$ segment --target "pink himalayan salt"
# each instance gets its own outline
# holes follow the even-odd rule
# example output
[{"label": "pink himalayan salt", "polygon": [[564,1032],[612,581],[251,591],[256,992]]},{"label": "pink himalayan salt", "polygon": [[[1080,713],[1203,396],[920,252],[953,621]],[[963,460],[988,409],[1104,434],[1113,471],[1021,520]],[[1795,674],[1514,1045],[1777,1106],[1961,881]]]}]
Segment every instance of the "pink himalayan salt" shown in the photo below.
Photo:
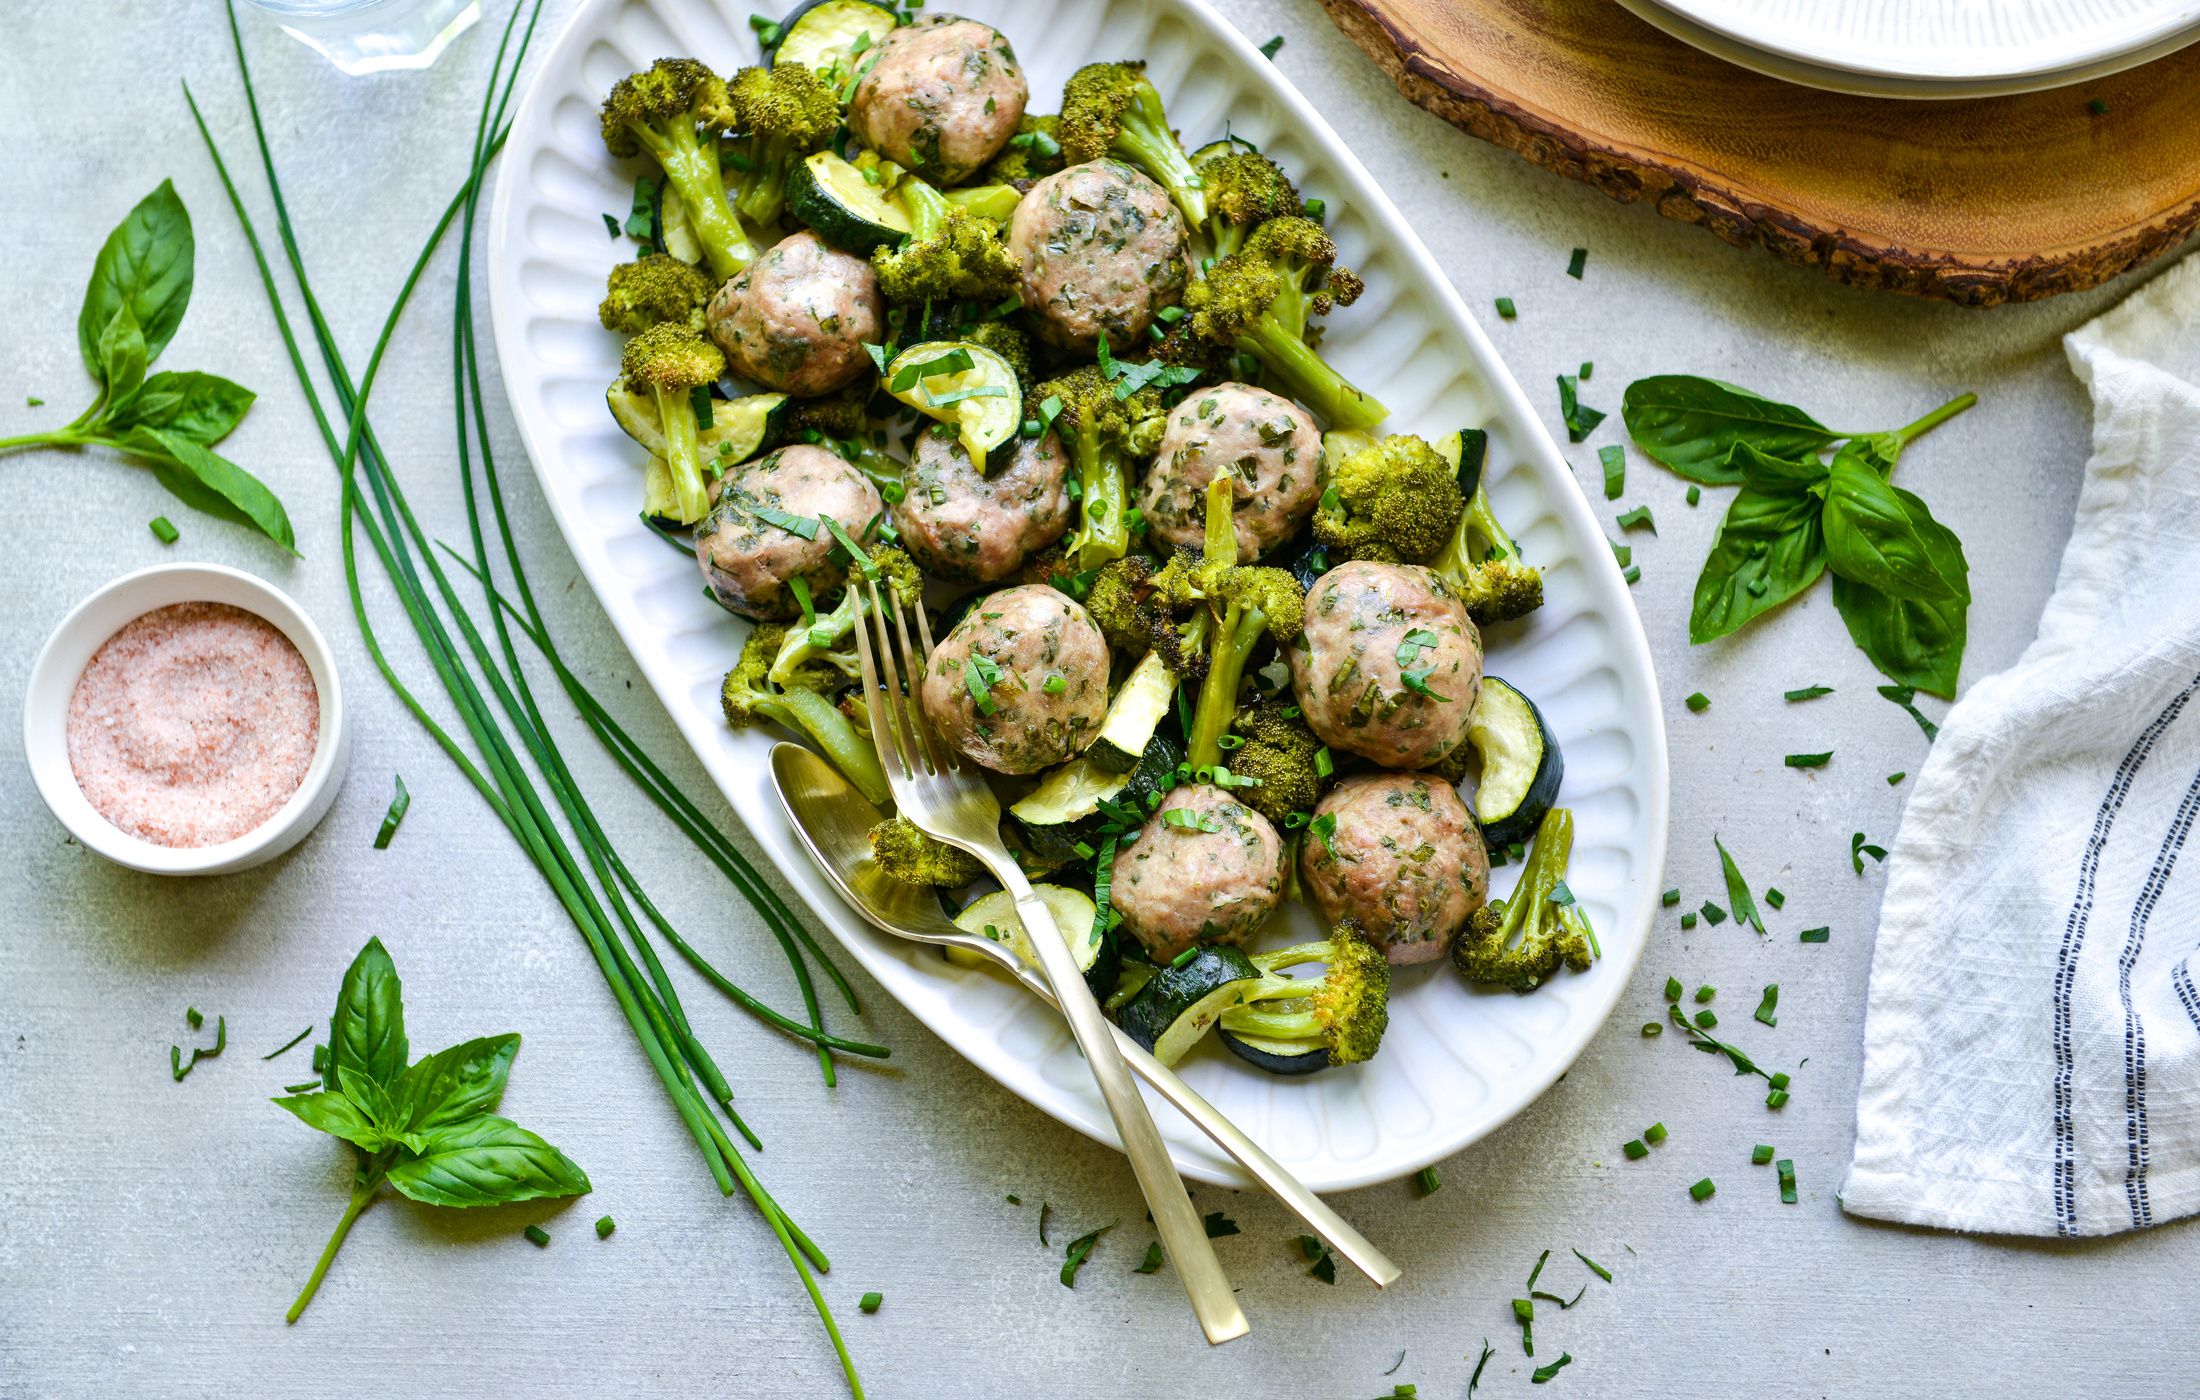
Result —
[{"label": "pink himalayan salt", "polygon": [[320,716],[317,686],[298,648],[277,628],[252,613],[225,604],[192,601],[158,608],[124,625],[98,648],[71,692],[65,735],[73,776],[93,807],[117,828],[160,846],[195,849],[231,840],[258,829],[284,805],[300,786],[316,751]]}]

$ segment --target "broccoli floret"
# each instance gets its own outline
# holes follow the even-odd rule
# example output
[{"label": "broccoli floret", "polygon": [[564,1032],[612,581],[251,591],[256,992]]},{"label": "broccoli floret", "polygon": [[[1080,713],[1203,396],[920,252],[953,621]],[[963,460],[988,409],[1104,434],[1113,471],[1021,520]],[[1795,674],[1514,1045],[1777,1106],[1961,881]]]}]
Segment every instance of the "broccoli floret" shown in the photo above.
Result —
[{"label": "broccoli floret", "polygon": [[1016,134],[1010,137],[1003,149],[983,170],[982,175],[986,182],[1011,185],[1021,189],[1040,178],[1059,172],[1066,164],[1058,132],[1060,117],[1053,114],[1040,114],[1027,111],[1020,117]]},{"label": "broccoli floret", "polygon": [[[774,685],[791,685],[803,667],[828,654],[837,653],[849,639],[858,619],[864,613],[870,584],[875,581],[895,601],[906,607],[922,606],[923,577],[916,563],[902,550],[887,544],[874,545],[860,568],[851,568],[850,580],[839,603],[830,612],[818,614],[812,626],[792,629],[768,673]],[[858,586],[858,575],[865,586]]]},{"label": "broccoli floret", "polygon": [[816,397],[789,400],[771,415],[765,446],[773,447],[795,442],[815,443],[822,438],[838,442],[863,441],[870,432],[872,422],[867,408],[876,386],[877,374],[868,371],[842,389]]},{"label": "broccoli floret", "polygon": [[848,677],[836,666],[816,662],[799,668],[783,688],[768,679],[772,664],[785,645],[788,628],[775,624],[760,624],[753,628],[735,665],[721,681],[721,708],[730,726],[743,729],[770,722],[808,737],[868,801],[884,806],[891,795],[875,749],[830,697],[848,685]]},{"label": "broccoli floret", "polygon": [[1198,339],[1252,355],[1287,393],[1308,406],[1334,429],[1366,430],[1381,422],[1389,412],[1379,401],[1352,385],[1322,360],[1306,339],[1311,317],[1357,299],[1363,285],[1355,273],[1335,265],[1336,246],[1320,225],[1302,216],[1272,218],[1255,226],[1237,253],[1214,263],[1204,279],[1192,282],[1185,294],[1186,324]]},{"label": "broccoli floret", "polygon": [[1429,563],[1433,570],[1459,593],[1476,624],[1485,626],[1522,617],[1542,606],[1544,582],[1540,571],[1521,561],[1516,543],[1497,520],[1480,477],[1480,462],[1462,464],[1461,477],[1473,473],[1474,490],[1440,554]]},{"label": "broccoli floret", "polygon": [[972,883],[986,874],[984,865],[973,855],[928,836],[903,817],[896,816],[879,823],[868,833],[873,855],[881,869],[892,878],[913,885],[955,889]]},{"label": "broccoli floret", "polygon": [[1230,728],[1244,742],[1224,755],[1228,769],[1237,777],[1256,781],[1259,785],[1237,792],[1240,799],[1280,826],[1294,812],[1311,813],[1331,779],[1322,777],[1315,766],[1323,744],[1285,697],[1262,701],[1236,713]]},{"label": "broccoli floret", "polygon": [[629,392],[651,394],[656,404],[664,440],[663,454],[671,474],[676,519],[687,524],[700,520],[710,507],[698,446],[698,424],[691,392],[715,382],[725,371],[725,358],[715,345],[684,323],[663,322],[628,341],[622,359],[622,371]]},{"label": "broccoli floret", "polygon": [[679,323],[699,332],[704,329],[704,309],[714,289],[708,275],[677,258],[661,253],[651,253],[637,260],[616,265],[608,275],[607,294],[599,306],[599,320],[606,330],[634,336],[662,322]]},{"label": "broccoli floret", "polygon": [[770,68],[744,67],[726,85],[735,126],[743,138],[734,148],[736,168],[744,173],[742,192],[734,205],[741,215],[768,228],[779,221],[785,206],[784,186],[790,167],[824,145],[841,123],[841,113],[836,94],[807,67],[789,64]]},{"label": "broccoli floret", "polygon": [[1218,260],[1238,254],[1250,229],[1271,219],[1299,215],[1305,204],[1283,168],[1264,155],[1250,151],[1233,150],[1204,162],[1198,169],[1207,189],[1209,212],[1206,228]]},{"label": "broccoli floret", "polygon": [[[1328,940],[1254,955],[1251,960],[1264,975],[1245,995],[1243,1003],[1224,1012],[1219,1023],[1233,1033],[1270,1039],[1318,1042],[1327,1052],[1330,1067],[1365,1062],[1377,1053],[1388,1024],[1389,966],[1382,952],[1372,946],[1350,920],[1339,922]],[[1280,976],[1282,969],[1309,963],[1326,963],[1326,970],[1318,980]]]},{"label": "broccoli floret", "polygon": [[1158,445],[1166,419],[1159,392],[1149,386],[1119,395],[1119,384],[1107,378],[1097,366],[1086,366],[1036,386],[1027,397],[1027,403],[1045,404],[1050,398],[1060,403],[1055,423],[1076,474],[1081,519],[1069,547],[1079,569],[1094,569],[1129,552],[1130,461],[1150,456]]},{"label": "broccoli floret", "polygon": [[755,255],[755,249],[727,200],[716,137],[736,125],[725,83],[706,66],[692,59],[665,58],[615,84],[602,106],[601,129],[607,147],[613,156],[627,157],[645,153],[654,159],[684,206],[713,273],[721,281],[740,271]]},{"label": "broccoli floret", "polygon": [[889,303],[906,306],[967,301],[994,304],[1013,294],[1020,284],[1020,268],[992,221],[939,201],[937,219],[914,220],[925,232],[914,232],[897,247],[875,249],[871,256],[881,294]]},{"label": "broccoli floret", "polygon": [[1311,522],[1314,539],[1337,554],[1382,562],[1423,562],[1444,549],[1461,517],[1464,502],[1452,466],[1421,437],[1399,433],[1333,462]]},{"label": "broccoli floret", "polygon": [[1512,899],[1491,902],[1474,914],[1451,948],[1452,964],[1467,981],[1506,986],[1518,992],[1530,991],[1555,974],[1562,963],[1576,972],[1585,971],[1599,952],[1593,930],[1579,904],[1563,886],[1573,838],[1572,816],[1567,809],[1554,807],[1546,814],[1537,830]]},{"label": "broccoli floret", "polygon": [[1195,771],[1223,766],[1232,776],[1216,775],[1216,782],[1238,787],[1234,765],[1225,765],[1221,740],[1238,712],[1238,694],[1248,661],[1263,639],[1282,647],[1303,629],[1305,594],[1291,574],[1278,568],[1238,565],[1231,513],[1234,491],[1233,477],[1221,473],[1208,482],[1206,545],[1197,565],[1181,554],[1155,579],[1161,596],[1178,605],[1192,604],[1196,615],[1183,631],[1187,647],[1204,646],[1206,664],[1187,737],[1187,759]]},{"label": "broccoli floret", "polygon": [[1135,659],[1150,649],[1156,629],[1171,623],[1154,598],[1152,561],[1144,555],[1129,555],[1103,565],[1091,579],[1083,604],[1113,650]]},{"label": "broccoli floret", "polygon": [[1139,168],[1168,191],[1190,227],[1197,229],[1207,222],[1207,203],[1202,180],[1172,131],[1159,94],[1143,75],[1143,61],[1098,62],[1079,69],[1066,85],[1056,134],[1067,164],[1080,164],[1112,155]]}]

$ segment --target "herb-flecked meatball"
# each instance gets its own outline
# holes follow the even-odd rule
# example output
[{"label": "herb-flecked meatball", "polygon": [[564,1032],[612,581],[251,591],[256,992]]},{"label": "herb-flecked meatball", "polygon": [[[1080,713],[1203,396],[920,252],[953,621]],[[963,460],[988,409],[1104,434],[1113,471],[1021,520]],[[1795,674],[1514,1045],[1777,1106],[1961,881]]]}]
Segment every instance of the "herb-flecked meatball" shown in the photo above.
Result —
[{"label": "herb-flecked meatball", "polygon": [[1320,801],[1300,853],[1301,879],[1309,902],[1328,925],[1350,917],[1394,965],[1417,963],[1440,958],[1471,914],[1486,902],[1490,867],[1479,829],[1456,791],[1438,777],[1420,773],[1382,772],[1348,777]]},{"label": "herb-flecked meatball", "polygon": [[800,577],[816,599],[844,582],[844,567],[832,561],[834,538],[817,520],[827,515],[854,537],[884,508],[877,489],[863,473],[836,453],[806,445],[790,445],[734,467],[719,484],[713,507],[695,529],[696,554],[706,582],[715,597],[729,609],[756,620],[787,620],[801,611],[789,581]]},{"label": "herb-flecked meatball", "polygon": [[1169,411],[1165,435],[1143,482],[1141,507],[1152,537],[1171,546],[1199,547],[1204,539],[1206,486],[1218,472],[1226,473],[1233,484],[1232,520],[1240,561],[1249,561],[1277,547],[1304,526],[1318,500],[1322,437],[1311,416],[1294,402],[1253,386],[1231,382],[1193,393]]},{"label": "herb-flecked meatball", "polygon": [[946,13],[923,14],[885,36],[850,99],[849,127],[861,143],[936,185],[958,184],[997,155],[1016,132],[1028,98],[1027,81],[1007,39],[985,24]]},{"label": "herb-flecked meatball", "polygon": [[1463,741],[1481,688],[1481,634],[1453,589],[1427,567],[1355,560],[1318,577],[1308,595],[1303,632],[1288,649],[1294,690],[1307,725],[1327,744],[1396,769],[1422,768],[1450,756]]},{"label": "herb-flecked meatball", "polygon": [[983,767],[1007,774],[1029,774],[1080,753],[1097,733],[1106,711],[1109,655],[1104,638],[1083,607],[1063,593],[1041,584],[1013,587],[980,599],[936,648],[919,695],[927,715],[948,744]]},{"label": "herb-flecked meatball", "polygon": [[1137,839],[1119,848],[1111,869],[1111,905],[1153,958],[1164,963],[1196,944],[1240,944],[1260,929],[1282,901],[1284,869],[1282,840],[1268,820],[1217,786],[1189,782],[1173,789],[1139,830]]},{"label": "herb-flecked meatball", "polygon": [[736,372],[770,389],[805,397],[830,393],[849,384],[871,365],[864,343],[879,341],[884,307],[870,262],[829,247],[814,232],[803,231],[778,242],[720,288],[705,312],[709,331]]},{"label": "herb-flecked meatball", "polygon": [[1015,574],[1029,554],[1053,544],[1066,531],[1071,509],[1066,487],[1067,456],[1056,434],[1016,441],[1010,462],[990,478],[973,465],[955,432],[929,428],[917,434],[904,480],[904,496],[890,511],[904,548],[932,575],[957,582],[992,583]]},{"label": "herb-flecked meatball", "polygon": [[1125,351],[1139,344],[1157,312],[1180,301],[1188,278],[1185,224],[1164,189],[1122,161],[1105,159],[1069,167],[1035,183],[1018,204],[1009,224],[1009,249],[1022,268],[1022,299],[1042,337],[1067,353],[1092,356],[1104,331],[1112,347]]}]

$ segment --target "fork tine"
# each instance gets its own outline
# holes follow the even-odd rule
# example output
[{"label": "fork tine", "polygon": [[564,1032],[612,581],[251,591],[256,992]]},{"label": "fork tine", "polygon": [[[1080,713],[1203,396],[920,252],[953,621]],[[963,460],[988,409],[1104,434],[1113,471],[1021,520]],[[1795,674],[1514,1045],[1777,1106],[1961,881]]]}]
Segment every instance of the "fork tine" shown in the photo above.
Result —
[{"label": "fork tine", "polygon": [[[912,683],[913,696],[927,673],[932,650],[928,627],[921,604],[909,610],[897,605],[894,609],[895,628],[915,679]],[[960,772],[960,765],[955,750],[939,736],[919,705],[913,706],[911,722],[935,772]],[[925,639],[924,649],[920,652],[912,645],[905,614],[912,610],[917,614],[919,632]]]},{"label": "fork tine", "polygon": [[891,722],[887,692],[883,687],[875,660],[868,619],[859,614],[854,629],[856,637],[862,686],[873,743],[891,780],[900,781],[910,777],[909,766]]},{"label": "fork tine", "polygon": [[[868,610],[877,625],[879,663],[885,690],[885,706],[897,745],[903,753],[910,778],[928,775],[934,769],[920,736],[913,729],[894,652],[893,633],[889,630],[886,609],[892,605],[875,580],[870,582],[867,592]],[[914,698],[916,686],[910,685],[909,696]]]}]

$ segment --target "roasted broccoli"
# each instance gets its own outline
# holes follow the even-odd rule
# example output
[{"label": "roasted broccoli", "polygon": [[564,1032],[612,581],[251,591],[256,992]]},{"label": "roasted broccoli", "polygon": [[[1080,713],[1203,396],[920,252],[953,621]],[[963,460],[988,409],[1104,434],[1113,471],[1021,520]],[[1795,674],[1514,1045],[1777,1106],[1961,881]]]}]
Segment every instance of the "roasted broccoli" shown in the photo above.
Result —
[{"label": "roasted broccoli", "polygon": [[1056,115],[1027,112],[1019,120],[1016,134],[1010,137],[1002,151],[983,169],[982,176],[986,182],[1011,185],[1021,189],[1040,178],[1056,173],[1065,167],[1064,152],[1058,136],[1060,118]]},{"label": "roasted broccoli", "polygon": [[704,328],[704,309],[714,289],[707,274],[673,256],[652,252],[635,261],[615,265],[608,276],[607,293],[599,307],[599,319],[605,329],[628,335],[637,335],[660,323],[675,322],[699,332]]},{"label": "roasted broccoli", "polygon": [[[1230,1033],[1275,1040],[1316,1042],[1326,1050],[1330,1067],[1364,1062],[1376,1055],[1388,1025],[1389,966],[1383,953],[1367,941],[1350,919],[1339,923],[1328,940],[1252,955],[1251,960],[1264,977],[1244,994],[1242,1003],[1223,1012],[1219,1024]],[[1310,963],[1327,964],[1323,976],[1313,979],[1280,976],[1282,969]]]},{"label": "roasted broccoli", "polygon": [[755,249],[728,202],[716,137],[736,125],[725,83],[706,66],[692,59],[666,58],[617,82],[601,106],[602,137],[613,156],[626,157],[645,153],[654,159],[683,205],[713,274],[721,281],[740,271],[755,255]]},{"label": "roasted broccoli", "polygon": [[1206,624],[1186,641],[1204,640],[1206,664],[1187,737],[1187,759],[1195,770],[1217,770],[1214,780],[1225,787],[1252,786],[1226,759],[1222,741],[1238,712],[1238,695],[1248,661],[1264,639],[1281,646],[1295,638],[1303,627],[1305,594],[1287,570],[1237,564],[1231,513],[1235,481],[1222,473],[1208,482],[1206,547],[1196,567],[1180,554],[1160,579],[1163,595],[1178,604],[1191,603],[1206,614]]},{"label": "roasted broccoli", "polygon": [[1021,202],[1022,192],[1015,185],[1003,183],[989,183],[959,187],[941,191],[941,197],[951,208],[959,208],[970,214],[990,220],[1005,229]]},{"label": "roasted broccoli", "polygon": [[1176,626],[1174,621],[1158,603],[1153,583],[1154,567],[1150,558],[1135,554],[1107,562],[1091,577],[1084,601],[1086,610],[1100,628],[1112,650],[1129,657],[1139,657],[1151,648],[1157,629]]},{"label": "roasted broccoli", "polygon": [[1202,180],[1172,131],[1159,94],[1143,75],[1144,61],[1092,63],[1075,72],[1065,88],[1057,135],[1066,164],[1080,164],[1111,155],[1139,168],[1167,190],[1191,228],[1201,228],[1207,221],[1207,202]]},{"label": "roasted broccoli", "polygon": [[698,424],[692,393],[713,383],[725,372],[725,358],[715,345],[684,323],[664,322],[628,340],[622,359],[622,372],[629,392],[650,394],[654,399],[664,439],[663,455],[670,471],[676,518],[685,524],[700,520],[710,507],[698,445]]},{"label": "roasted broccoli", "polygon": [[896,248],[877,248],[871,256],[882,296],[891,303],[907,306],[973,301],[985,304],[998,303],[1018,290],[1021,274],[994,221],[950,201],[937,190],[914,175],[903,174],[893,188],[896,196],[910,214],[911,232]]},{"label": "roasted broccoli", "polygon": [[[874,582],[902,606],[921,606],[924,579],[915,562],[902,549],[886,544],[873,545],[861,568],[851,568],[850,579],[839,603],[829,612],[818,614],[809,627],[792,628],[768,675],[774,685],[791,685],[802,668],[830,653],[840,653],[865,609],[870,586]],[[862,522],[857,522],[852,529],[861,530]]]},{"label": "roasted broccoli", "polygon": [[1033,388],[1026,403],[1058,402],[1060,409],[1054,421],[1076,474],[1080,519],[1069,549],[1079,569],[1092,569],[1129,552],[1130,461],[1153,454],[1166,424],[1159,391],[1143,386],[1126,394],[1096,366],[1084,366]]},{"label": "roasted broccoli", "polygon": [[1271,219],[1299,215],[1305,205],[1286,173],[1273,160],[1255,151],[1233,150],[1203,162],[1198,168],[1207,190],[1209,217],[1205,225],[1217,260],[1237,254],[1251,228]]},{"label": "roasted broccoli", "polygon": [[801,667],[782,688],[768,678],[773,662],[786,645],[787,628],[776,624],[759,624],[751,630],[736,665],[724,677],[721,689],[721,707],[730,726],[746,729],[766,721],[807,736],[867,800],[884,806],[891,794],[874,748],[830,697],[848,685],[847,675],[836,666],[814,663]]},{"label": "roasted broccoli", "polygon": [[1451,951],[1452,964],[1467,981],[1506,986],[1518,992],[1530,991],[1555,974],[1562,963],[1576,972],[1585,971],[1600,951],[1586,915],[1564,882],[1573,836],[1572,815],[1567,809],[1554,807],[1545,815],[1533,839],[1512,898],[1492,901],[1474,914],[1458,936]]},{"label": "roasted broccoli", "polygon": [[1460,520],[1464,503],[1454,468],[1421,437],[1401,434],[1389,436],[1328,465],[1328,476],[1311,521],[1313,538],[1336,555],[1382,562],[1422,563],[1445,548]]},{"label": "roasted broccoli", "polygon": [[1310,815],[1331,780],[1320,773],[1317,758],[1323,748],[1287,695],[1240,709],[1229,726],[1242,743],[1224,754],[1231,774],[1259,784],[1237,792],[1240,799],[1280,826],[1295,812]]},{"label": "roasted broccoli", "polygon": [[1380,402],[1345,380],[1318,355],[1306,340],[1311,317],[1357,299],[1363,285],[1355,273],[1335,265],[1336,245],[1319,224],[1298,215],[1270,219],[1253,227],[1237,253],[1214,263],[1204,279],[1193,281],[1184,293],[1185,323],[1197,339],[1253,355],[1286,393],[1302,402],[1334,428],[1364,430],[1380,423],[1389,411]]},{"label": "roasted broccoli", "polygon": [[[1496,518],[1481,478],[1480,459],[1461,464],[1460,481],[1472,480],[1473,488],[1442,551],[1429,562],[1432,569],[1454,587],[1477,624],[1485,626],[1522,617],[1542,606],[1543,584],[1541,572],[1521,560],[1516,543]],[[1479,451],[1487,446],[1479,438],[1472,446]]]},{"label": "roasted broccoli", "polygon": [[902,816],[890,817],[871,829],[869,838],[875,860],[885,875],[911,885],[956,889],[972,883],[987,873],[983,864],[973,855],[928,836]]},{"label": "roasted broccoli", "polygon": [[744,67],[726,86],[734,124],[743,139],[733,147],[732,162],[743,175],[742,190],[735,206],[741,215],[768,228],[779,221],[785,205],[784,185],[790,168],[808,154],[822,147],[840,125],[841,111],[835,92],[808,67],[791,64],[770,67]]}]

